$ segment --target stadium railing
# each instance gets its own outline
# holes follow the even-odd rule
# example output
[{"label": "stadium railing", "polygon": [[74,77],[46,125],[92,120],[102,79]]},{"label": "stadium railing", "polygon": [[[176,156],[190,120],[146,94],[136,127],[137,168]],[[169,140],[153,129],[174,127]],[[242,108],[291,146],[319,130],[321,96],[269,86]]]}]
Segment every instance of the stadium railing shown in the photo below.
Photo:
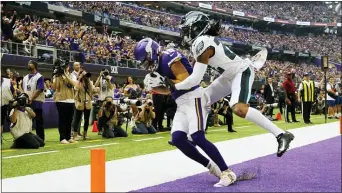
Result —
[{"label": "stadium railing", "polygon": [[103,58],[95,56],[96,55],[89,56],[89,60],[86,60],[86,56],[83,52],[68,50],[64,50],[55,48],[55,47],[38,44],[36,45],[31,45],[25,44],[6,41],[1,41],[1,54],[7,54],[37,58],[38,62],[42,62],[48,64],[53,64],[56,58],[62,58],[67,61],[72,62],[78,61],[87,64],[92,64],[110,66],[114,66],[118,67],[127,68],[139,69],[139,61],[128,59],[121,59],[119,60],[113,57]]}]

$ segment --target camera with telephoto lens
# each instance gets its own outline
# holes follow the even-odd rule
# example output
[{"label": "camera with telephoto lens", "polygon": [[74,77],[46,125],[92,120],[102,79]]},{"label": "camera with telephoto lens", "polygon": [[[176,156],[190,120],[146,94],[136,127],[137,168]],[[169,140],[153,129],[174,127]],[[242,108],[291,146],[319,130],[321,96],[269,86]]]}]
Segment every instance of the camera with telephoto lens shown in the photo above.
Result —
[{"label": "camera with telephoto lens", "polygon": [[107,77],[109,74],[109,70],[107,69],[103,69],[102,72],[103,72],[102,77],[103,78]]},{"label": "camera with telephoto lens", "polygon": [[[90,78],[91,77],[91,73],[87,72],[86,73],[84,76],[86,78]],[[82,74],[86,71],[82,71],[78,74]]]},{"label": "camera with telephoto lens", "polygon": [[63,75],[65,70],[68,66],[68,64],[69,66],[68,61],[65,61],[59,58],[57,59],[56,60],[54,64],[53,74],[51,75],[55,76],[53,75],[59,76]]},{"label": "camera with telephoto lens", "polygon": [[[25,93],[23,93],[19,95],[9,102],[10,108],[26,107],[25,106],[27,105],[27,101],[29,98],[29,96]],[[14,103],[16,102],[17,102],[15,106]]]}]

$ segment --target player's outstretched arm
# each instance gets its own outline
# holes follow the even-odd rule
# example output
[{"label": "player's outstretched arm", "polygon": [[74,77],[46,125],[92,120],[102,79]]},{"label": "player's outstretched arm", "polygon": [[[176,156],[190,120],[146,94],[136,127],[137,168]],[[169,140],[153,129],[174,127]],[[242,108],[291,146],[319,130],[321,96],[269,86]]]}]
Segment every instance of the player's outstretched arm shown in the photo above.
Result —
[{"label": "player's outstretched arm", "polygon": [[201,55],[197,57],[196,62],[194,66],[192,74],[183,81],[174,85],[177,90],[182,90],[189,89],[195,86],[199,85],[204,76],[208,66],[208,62],[210,57],[213,56],[214,52],[214,48],[210,47],[205,51],[201,54]]}]

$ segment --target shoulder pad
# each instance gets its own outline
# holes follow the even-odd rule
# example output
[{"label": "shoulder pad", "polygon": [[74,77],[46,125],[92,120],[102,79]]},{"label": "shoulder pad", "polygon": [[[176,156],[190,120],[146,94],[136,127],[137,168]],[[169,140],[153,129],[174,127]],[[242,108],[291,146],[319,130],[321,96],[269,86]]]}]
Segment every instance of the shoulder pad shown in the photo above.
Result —
[{"label": "shoulder pad", "polygon": [[177,61],[181,60],[182,56],[182,54],[178,51],[174,49],[169,49],[165,51],[163,51],[163,59],[165,60],[163,60],[170,68],[172,64]]},{"label": "shoulder pad", "polygon": [[193,56],[195,59],[199,56],[206,50],[209,48],[207,47],[213,46],[215,45],[214,38],[215,37],[205,36],[200,36],[200,37],[196,39],[192,45],[191,51],[192,51]]}]

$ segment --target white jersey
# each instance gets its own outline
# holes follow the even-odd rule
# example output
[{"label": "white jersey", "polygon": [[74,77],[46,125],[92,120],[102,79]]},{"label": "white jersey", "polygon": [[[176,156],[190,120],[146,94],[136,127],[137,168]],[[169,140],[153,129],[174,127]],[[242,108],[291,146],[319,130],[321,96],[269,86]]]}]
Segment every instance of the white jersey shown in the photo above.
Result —
[{"label": "white jersey", "polygon": [[251,63],[244,60],[237,55],[226,46],[219,42],[217,38],[212,36],[204,35],[197,38],[192,45],[191,50],[194,58],[196,59],[205,51],[209,48],[211,47],[215,48],[215,52],[213,56],[209,59],[208,65],[213,68],[221,74],[222,74],[224,71],[226,75],[228,71],[231,77],[232,76],[233,76],[240,72],[241,72],[247,69],[251,64]]}]

